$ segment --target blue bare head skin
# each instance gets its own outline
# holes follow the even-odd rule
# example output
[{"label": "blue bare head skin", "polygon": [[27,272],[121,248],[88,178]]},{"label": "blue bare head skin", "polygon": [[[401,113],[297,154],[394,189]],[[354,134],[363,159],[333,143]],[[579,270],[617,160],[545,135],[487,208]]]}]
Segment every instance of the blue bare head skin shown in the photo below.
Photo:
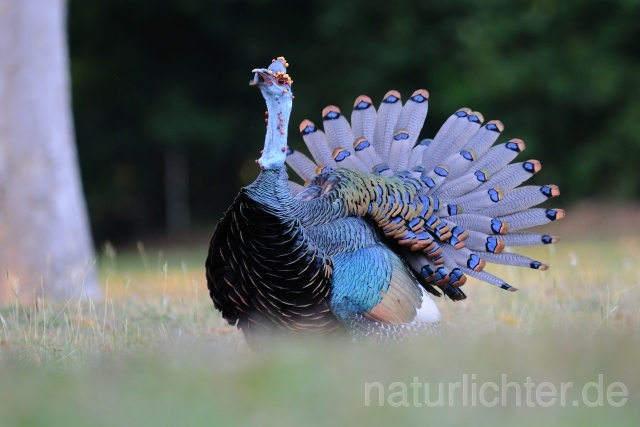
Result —
[{"label": "blue bare head skin", "polygon": [[252,70],[254,77],[249,84],[260,88],[267,105],[267,130],[263,152],[258,162],[262,169],[273,169],[283,167],[286,157],[288,126],[292,105],[293,96],[291,86],[293,82],[286,71],[288,64],[283,56],[273,60],[269,68],[259,68]]},{"label": "blue bare head skin", "polygon": [[248,84],[259,87],[267,102],[271,99],[276,99],[282,101],[288,99],[292,99],[291,85],[293,82],[287,73],[286,67],[289,65],[283,57],[277,57],[268,68],[257,68],[251,71],[255,73],[253,80]]}]

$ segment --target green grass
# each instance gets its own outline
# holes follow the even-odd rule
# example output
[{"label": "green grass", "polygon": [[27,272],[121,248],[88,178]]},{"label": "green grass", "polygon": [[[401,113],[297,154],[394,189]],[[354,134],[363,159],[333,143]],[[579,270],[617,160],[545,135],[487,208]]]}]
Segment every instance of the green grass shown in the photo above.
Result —
[{"label": "green grass", "polygon": [[[105,297],[103,301],[62,304],[39,301],[35,304],[15,300],[0,310],[0,426],[30,426],[347,425],[471,424],[476,425],[634,425],[640,417],[640,372],[634,365],[640,358],[640,239],[623,238],[614,240],[577,240],[526,250],[527,255],[552,263],[552,268],[545,272],[500,267],[492,269],[521,290],[516,293],[505,292],[489,285],[471,281],[464,287],[470,299],[462,303],[437,300],[443,315],[443,335],[396,347],[378,348],[367,345],[330,342],[282,341],[259,353],[248,351],[240,335],[226,324],[214,310],[208,296],[202,265],[206,250],[160,253],[149,251],[119,255],[109,248],[99,263]],[[473,407],[470,393],[465,406],[458,388],[450,405],[446,395],[443,407],[416,407],[411,382],[430,383],[432,400],[438,399],[437,385],[463,381],[478,388],[489,381],[501,384],[503,374],[523,388],[528,376],[535,383],[549,382],[559,390],[561,383],[572,382],[565,407],[558,400],[552,407],[527,406],[526,396],[515,406],[515,393],[508,394],[507,406],[483,407],[478,400]],[[628,389],[628,400],[623,407],[611,407],[605,396],[602,407],[588,407],[582,400],[582,386],[597,379],[602,373],[605,392],[609,384],[622,381]],[[370,394],[370,406],[365,405],[365,383],[379,382],[384,389],[384,405],[380,408],[376,390]],[[396,382],[407,384],[407,407],[392,407],[402,400],[390,394],[401,389]],[[586,397],[593,401],[596,396],[593,389]]]}]

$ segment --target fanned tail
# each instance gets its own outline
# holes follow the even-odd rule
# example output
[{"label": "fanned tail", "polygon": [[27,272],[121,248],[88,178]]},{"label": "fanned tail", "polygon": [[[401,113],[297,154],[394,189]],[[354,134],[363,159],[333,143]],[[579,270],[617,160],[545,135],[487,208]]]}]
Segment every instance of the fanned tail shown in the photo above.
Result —
[{"label": "fanned tail", "polygon": [[[419,199],[409,202],[425,207],[416,218],[404,218],[395,213],[382,227],[385,235],[396,238],[403,248],[403,257],[428,292],[439,295],[437,287],[454,301],[467,298],[458,287],[465,283],[467,275],[510,291],[517,290],[500,278],[483,271],[486,262],[539,269],[549,268],[547,264],[504,250],[510,247],[557,243],[559,237],[519,231],[563,218],[564,210],[533,207],[561,193],[555,185],[533,186],[519,186],[542,169],[539,161],[533,160],[511,163],[525,148],[523,140],[515,139],[494,145],[505,127],[499,120],[491,120],[484,124],[484,115],[466,108],[460,109],[448,118],[433,139],[418,139],[428,109],[429,93],[425,90],[418,90],[402,105],[400,94],[392,90],[385,95],[377,113],[369,97],[362,95],[354,103],[350,124],[336,106],[328,106],[322,112],[324,132],[306,119],[299,127],[313,160],[290,149],[286,161],[307,183],[316,175],[340,167],[386,176],[395,176],[416,188]],[[292,192],[305,200],[318,194],[318,187],[301,190],[300,186],[292,185]]]}]

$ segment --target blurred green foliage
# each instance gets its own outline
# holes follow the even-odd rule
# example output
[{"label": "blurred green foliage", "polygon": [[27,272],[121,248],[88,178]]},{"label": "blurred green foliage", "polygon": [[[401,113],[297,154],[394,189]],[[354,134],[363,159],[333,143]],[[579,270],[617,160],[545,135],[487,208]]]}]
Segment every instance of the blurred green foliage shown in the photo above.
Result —
[{"label": "blurred green foliage", "polygon": [[433,136],[442,122],[459,107],[465,106],[482,112],[487,120],[498,117],[506,126],[504,137],[520,137],[528,143],[526,157],[541,159],[545,170],[538,182],[559,184],[563,192],[562,204],[588,197],[628,199],[640,197],[640,119],[640,48],[640,0],[555,1],[551,0],[516,1],[501,0],[441,2],[358,0],[325,0],[321,2],[186,0],[111,0],[107,2],[70,1],[69,19],[75,120],[84,183],[96,240],[138,237],[164,230],[163,162],[165,150],[180,148],[188,151],[190,202],[194,225],[211,227],[241,187],[258,175],[252,162],[263,144],[263,101],[258,91],[248,86],[252,68],[266,66],[274,56],[284,55],[290,61],[296,99],[290,129],[292,147],[303,148],[296,124],[307,117],[319,123],[321,108],[332,103],[348,112],[356,96],[366,92],[377,103],[388,89],[396,89],[406,96],[421,86],[430,91],[431,110],[422,136]]}]

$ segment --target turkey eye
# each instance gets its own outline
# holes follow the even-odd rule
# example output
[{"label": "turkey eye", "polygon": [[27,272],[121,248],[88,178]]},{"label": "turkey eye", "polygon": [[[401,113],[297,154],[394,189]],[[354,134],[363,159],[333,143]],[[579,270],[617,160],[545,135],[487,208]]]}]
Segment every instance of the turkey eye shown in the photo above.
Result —
[{"label": "turkey eye", "polygon": [[281,77],[276,80],[276,81],[278,85],[285,85],[287,82],[285,78]]}]

